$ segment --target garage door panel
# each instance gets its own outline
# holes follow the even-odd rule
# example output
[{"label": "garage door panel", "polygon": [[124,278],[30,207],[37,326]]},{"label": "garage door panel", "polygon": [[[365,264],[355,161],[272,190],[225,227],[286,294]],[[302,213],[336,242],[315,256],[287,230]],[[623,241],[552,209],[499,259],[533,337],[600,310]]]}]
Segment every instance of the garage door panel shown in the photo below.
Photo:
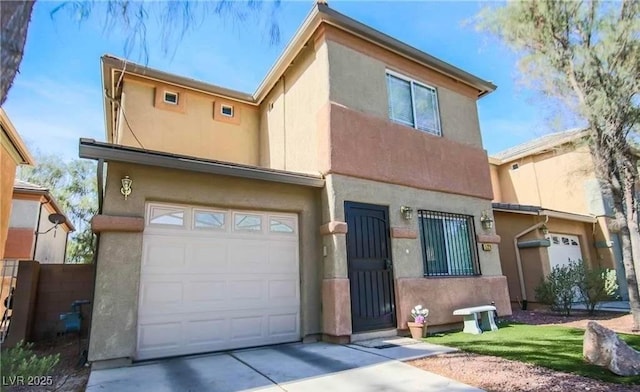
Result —
[{"label": "garage door panel", "polygon": [[298,333],[298,316],[296,312],[285,314],[274,314],[268,316],[268,325],[269,329],[268,334],[271,336],[275,336],[290,335]]},{"label": "garage door panel", "polygon": [[228,250],[228,244],[223,240],[213,240],[213,239],[207,242],[201,241],[191,241],[192,251],[191,256],[187,262],[187,266],[201,270],[213,270],[223,272],[227,270]]},{"label": "garage door panel", "polygon": [[286,280],[270,280],[268,283],[268,300],[288,300],[297,302],[298,297],[297,288],[297,281],[292,279]]},{"label": "garage door panel", "polygon": [[263,329],[264,323],[263,316],[239,316],[231,319],[231,339],[236,341],[250,339],[258,339],[264,336],[263,333]]},{"label": "garage door panel", "polygon": [[224,318],[216,317],[211,319],[193,320],[185,323],[185,329],[187,340],[187,344],[192,346],[197,345],[209,345],[222,343],[228,339],[229,331],[229,320]]},{"label": "garage door panel", "polygon": [[180,338],[181,326],[181,322],[162,322],[155,324],[147,324],[139,326],[138,345],[140,350],[152,350],[178,348],[181,343]]},{"label": "garage door panel", "polygon": [[184,289],[184,300],[191,302],[223,302],[226,300],[227,282],[222,280],[216,280],[212,279],[208,281],[193,281],[189,282]]},{"label": "garage door panel", "polygon": [[245,241],[244,240],[229,240],[228,273],[250,273],[252,274],[264,272],[269,272],[269,266],[265,257],[269,251],[269,243],[265,241]]},{"label": "garage door panel", "polygon": [[[230,349],[300,340],[300,312],[298,235],[296,215],[278,214],[278,222],[267,225],[271,216],[267,213],[223,211],[228,216],[251,216],[253,220],[259,219],[263,224],[244,230],[229,226],[212,229],[192,228],[188,220],[182,227],[157,225],[146,226],[143,236],[144,247],[141,275],[138,321],[138,343],[137,358],[142,359]],[[206,209],[181,206],[172,208],[185,212],[185,216],[190,218],[194,212]]]},{"label": "garage door panel", "polygon": [[143,258],[143,265],[151,267],[180,268],[185,265],[187,244],[176,242],[167,242],[156,239],[150,239],[149,242],[145,242],[145,247],[146,257]]},{"label": "garage door panel", "polygon": [[296,266],[298,262],[297,247],[297,243],[288,243],[274,243],[270,244],[268,255],[268,264],[271,271],[278,272],[289,271]]},{"label": "garage door panel", "polygon": [[182,282],[174,282],[159,281],[155,282],[147,282],[140,285],[141,297],[141,306],[146,309],[150,307],[154,308],[159,305],[181,304],[183,299],[183,286]]}]

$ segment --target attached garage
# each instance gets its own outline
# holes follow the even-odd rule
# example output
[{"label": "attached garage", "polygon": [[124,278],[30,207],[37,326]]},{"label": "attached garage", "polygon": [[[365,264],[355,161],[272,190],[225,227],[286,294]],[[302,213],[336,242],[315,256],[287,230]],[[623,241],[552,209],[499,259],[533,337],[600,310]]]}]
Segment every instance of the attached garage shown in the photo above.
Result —
[{"label": "attached garage", "polygon": [[579,236],[563,234],[551,233],[547,236],[550,242],[550,246],[548,249],[550,269],[552,269],[557,266],[561,266],[569,264],[569,261],[573,261],[584,260],[581,250]]},{"label": "attached garage", "polygon": [[300,322],[300,287],[297,215],[293,214],[208,208],[172,204],[148,203],[146,208],[139,295],[136,360],[198,353],[296,341],[301,339]]}]

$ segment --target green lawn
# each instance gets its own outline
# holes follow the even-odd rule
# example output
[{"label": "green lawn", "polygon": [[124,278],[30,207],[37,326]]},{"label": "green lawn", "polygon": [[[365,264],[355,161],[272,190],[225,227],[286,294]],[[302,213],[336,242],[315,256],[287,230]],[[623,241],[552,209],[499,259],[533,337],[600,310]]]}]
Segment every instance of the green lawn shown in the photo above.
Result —
[{"label": "green lawn", "polygon": [[[586,363],[582,356],[582,347],[584,330],[555,326],[539,326],[520,324],[502,324],[498,331],[484,333],[480,335],[473,335],[460,332],[440,334],[425,339],[430,343],[439,344],[458,348],[464,351],[486,355],[491,355],[513,360],[534,364],[555,370],[577,374],[604,381],[621,384],[640,384],[640,376],[628,377],[621,377],[613,374],[606,369]],[[640,349],[640,336],[618,334],[621,338],[636,349]]]}]

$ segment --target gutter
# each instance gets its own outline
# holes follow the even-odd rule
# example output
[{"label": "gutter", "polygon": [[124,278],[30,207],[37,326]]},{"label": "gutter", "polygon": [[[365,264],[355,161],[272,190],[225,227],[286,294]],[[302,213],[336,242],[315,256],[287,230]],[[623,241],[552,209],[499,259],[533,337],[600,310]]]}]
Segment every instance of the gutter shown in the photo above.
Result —
[{"label": "gutter", "polygon": [[228,176],[304,186],[316,188],[323,188],[325,184],[324,177],[258,167],[204,159],[181,155],[146,150],[107,143],[97,142],[95,140],[82,138],[79,147],[79,154],[80,158],[117,162],[131,163],[150,166]]}]

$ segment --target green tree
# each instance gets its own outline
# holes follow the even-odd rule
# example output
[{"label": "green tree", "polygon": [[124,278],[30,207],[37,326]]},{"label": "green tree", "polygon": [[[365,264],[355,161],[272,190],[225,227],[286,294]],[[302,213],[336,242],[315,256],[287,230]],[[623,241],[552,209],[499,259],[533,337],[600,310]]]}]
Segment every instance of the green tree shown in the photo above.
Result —
[{"label": "green tree", "polygon": [[18,174],[18,178],[47,188],[76,228],[75,232],[71,233],[67,246],[66,263],[92,263],[95,245],[95,238],[90,227],[90,220],[97,212],[97,190],[95,176],[95,163],[83,160],[73,160],[69,162],[62,161],[55,156],[37,154],[36,159],[37,163],[36,167],[21,167]]},{"label": "green tree", "polygon": [[[227,0],[207,1],[185,0],[158,1],[124,0],[76,0],[64,2],[53,10],[52,17],[63,11],[69,11],[70,16],[82,22],[96,14],[104,15],[104,23],[105,31],[123,31],[126,36],[124,44],[125,57],[136,51],[147,61],[148,57],[148,41],[147,32],[150,25],[155,24],[160,27],[160,43],[165,54],[175,47],[188,31],[197,29],[208,15],[217,16],[226,21],[257,24],[268,32],[265,36],[273,43],[279,42],[280,36],[279,28],[275,15],[281,0],[266,2],[255,0]],[[4,104],[23,57],[27,35],[35,0],[0,1],[0,11],[2,31],[0,39],[0,106]]]},{"label": "green tree", "polygon": [[640,271],[640,236],[638,225],[638,202],[635,196],[635,185],[638,178],[637,159],[630,142],[637,134],[640,122],[640,0],[623,0],[618,2],[541,0],[537,1],[510,1],[504,6],[484,10],[480,15],[480,28],[493,33],[520,55],[520,65],[523,77],[541,92],[564,103],[568,109],[577,114],[588,123],[588,141],[603,191],[611,199],[614,216],[609,223],[620,232],[624,266],[635,330],[640,330],[640,297],[638,284]]}]

